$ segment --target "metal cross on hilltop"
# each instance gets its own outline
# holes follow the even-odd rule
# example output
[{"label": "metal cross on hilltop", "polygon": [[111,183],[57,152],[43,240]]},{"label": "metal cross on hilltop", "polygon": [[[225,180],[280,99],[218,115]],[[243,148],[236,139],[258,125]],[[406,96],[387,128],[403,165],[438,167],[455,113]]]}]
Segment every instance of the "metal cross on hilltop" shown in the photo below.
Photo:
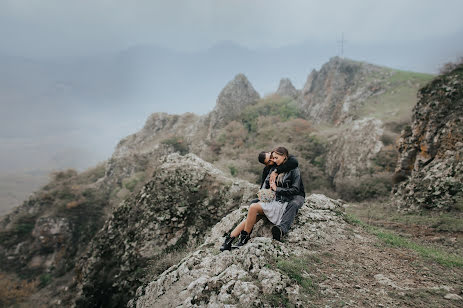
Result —
[{"label": "metal cross on hilltop", "polygon": [[340,57],[343,58],[344,56],[344,43],[346,43],[346,40],[344,40],[344,33],[342,33],[341,40],[336,41],[340,44],[341,50]]}]

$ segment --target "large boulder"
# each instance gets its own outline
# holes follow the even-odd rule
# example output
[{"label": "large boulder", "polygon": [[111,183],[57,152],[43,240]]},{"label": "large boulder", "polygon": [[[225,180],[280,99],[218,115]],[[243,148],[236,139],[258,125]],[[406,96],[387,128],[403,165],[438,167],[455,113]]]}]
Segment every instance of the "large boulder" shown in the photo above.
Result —
[{"label": "large boulder", "polygon": [[77,277],[79,284],[79,297],[76,302],[78,306],[99,306],[109,307],[124,306],[130,298],[134,296],[134,292],[145,280],[149,264],[156,263],[159,258],[169,252],[196,245],[210,228],[223,217],[255,196],[258,187],[242,180],[230,179],[210,164],[203,161],[193,154],[182,156],[176,153],[168,156],[155,170],[153,176],[141,190],[140,192],[127,199],[117,208],[91,243],[88,253],[79,263],[77,270]]},{"label": "large boulder", "polygon": [[178,264],[170,268],[145,287],[140,287],[135,298],[129,302],[129,307],[191,307],[206,306],[210,307],[235,306],[258,307],[264,306],[268,298],[274,295],[283,298],[287,298],[290,305],[302,307],[302,287],[274,265],[276,260],[291,257],[297,262],[297,258],[310,253],[314,245],[327,245],[346,237],[348,227],[343,218],[343,204],[323,195],[314,195],[308,196],[304,205],[300,210],[293,227],[284,243],[272,240],[270,230],[271,224],[262,220],[255,227],[250,242],[240,249],[218,253],[223,233],[229,231],[245,217],[247,211],[244,207],[236,210],[225,217],[211,230],[210,234],[202,245]]},{"label": "large boulder", "polygon": [[395,189],[394,202],[401,209],[413,210],[441,208],[448,210],[454,208],[463,206],[463,64],[456,69],[449,73],[436,78],[419,92],[419,100],[414,108],[412,125],[403,130],[398,144],[399,156],[395,173],[397,181],[403,180]]}]

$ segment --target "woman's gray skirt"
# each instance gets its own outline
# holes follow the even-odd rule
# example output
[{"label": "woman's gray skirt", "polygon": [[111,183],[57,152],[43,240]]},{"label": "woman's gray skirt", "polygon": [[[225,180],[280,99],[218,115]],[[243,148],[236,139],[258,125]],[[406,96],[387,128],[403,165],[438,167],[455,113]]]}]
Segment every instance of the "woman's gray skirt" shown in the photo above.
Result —
[{"label": "woman's gray skirt", "polygon": [[280,224],[283,214],[285,211],[288,202],[272,201],[270,202],[259,202],[262,208],[265,215],[269,221],[276,225]]}]

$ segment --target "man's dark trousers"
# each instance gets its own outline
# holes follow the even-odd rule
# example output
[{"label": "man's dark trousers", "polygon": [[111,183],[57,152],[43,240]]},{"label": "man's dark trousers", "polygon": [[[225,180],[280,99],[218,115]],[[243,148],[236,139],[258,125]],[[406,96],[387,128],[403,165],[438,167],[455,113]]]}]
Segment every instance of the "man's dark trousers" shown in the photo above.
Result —
[{"label": "man's dark trousers", "polygon": [[299,209],[303,206],[305,199],[302,195],[297,195],[293,197],[293,198],[287,205],[281,221],[279,225],[278,226],[282,229],[283,233],[283,234],[287,234],[292,224]]}]

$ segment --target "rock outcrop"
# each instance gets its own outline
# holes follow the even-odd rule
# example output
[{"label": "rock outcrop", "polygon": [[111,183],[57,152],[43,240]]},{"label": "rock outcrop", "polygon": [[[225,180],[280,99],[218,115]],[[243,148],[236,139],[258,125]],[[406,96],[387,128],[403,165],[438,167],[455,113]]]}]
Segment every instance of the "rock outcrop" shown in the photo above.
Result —
[{"label": "rock outcrop", "polygon": [[77,306],[102,306],[109,307],[124,306],[129,299],[134,296],[134,291],[146,278],[149,264],[156,263],[158,259],[172,251],[196,245],[210,228],[223,217],[255,196],[258,187],[244,181],[230,179],[212,166],[192,154],[185,155],[171,154],[155,170],[153,176],[141,190],[140,192],[127,199],[117,207],[90,245],[88,254],[79,262],[77,273],[79,284],[79,295]]},{"label": "rock outcrop", "polygon": [[[273,295],[286,300],[288,304],[300,307],[307,305],[304,299],[305,283],[297,284],[288,273],[278,269],[278,261],[290,259],[300,263],[304,255],[310,254],[315,245],[329,245],[346,237],[348,226],[342,215],[343,208],[341,203],[321,195],[311,195],[300,210],[293,228],[284,243],[272,240],[270,230],[271,223],[260,221],[255,227],[250,242],[240,249],[218,253],[223,234],[229,231],[246,216],[246,207],[236,210],[222,219],[210,232],[205,242],[194,252],[185,258],[178,264],[170,268],[145,287],[140,287],[135,298],[130,301],[129,307],[203,307],[239,306],[254,307],[271,306],[270,299]],[[305,273],[299,273],[302,277]]]},{"label": "rock outcrop", "polygon": [[299,95],[299,91],[296,89],[288,78],[284,78],[280,80],[280,83],[278,88],[276,94],[282,97],[290,97],[296,99]]},{"label": "rock outcrop", "polygon": [[326,169],[328,174],[332,179],[335,185],[338,179],[352,177],[357,177],[366,173],[372,164],[372,160],[384,145],[380,140],[383,133],[382,121],[372,118],[364,118],[345,125],[346,126],[336,138],[330,143],[326,163]]},{"label": "rock outcrop", "polygon": [[148,118],[144,126],[140,131],[121,140],[117,146],[112,156],[113,159],[123,158],[135,154],[149,154],[164,140],[170,138],[168,137],[180,136],[187,140],[188,140],[195,136],[201,128],[200,116],[190,113],[186,113],[182,115],[174,115],[163,113],[153,113]]},{"label": "rock outcrop", "polygon": [[212,136],[215,130],[222,127],[240,115],[244,108],[257,102],[261,97],[248,80],[244,74],[238,74],[234,79],[228,83],[220,93],[217,99],[216,105],[212,112],[209,115],[210,122],[209,127],[209,136]]},{"label": "rock outcrop", "polygon": [[463,66],[460,65],[457,69],[447,74],[438,77],[419,91],[419,100],[413,111],[413,119],[411,127],[407,127],[402,133],[398,146],[399,154],[395,175],[397,180],[407,179],[396,187],[394,199],[399,208],[413,210],[438,208],[449,209],[463,206]]},{"label": "rock outcrop", "polygon": [[365,63],[334,57],[327,63],[323,65],[320,71],[313,70],[309,76],[305,85],[304,85],[300,99],[300,105],[306,116],[310,120],[315,123],[331,123],[338,124],[348,119],[353,111],[361,106],[369,97],[383,93],[387,85],[384,81],[392,75],[392,72],[380,67]]}]

